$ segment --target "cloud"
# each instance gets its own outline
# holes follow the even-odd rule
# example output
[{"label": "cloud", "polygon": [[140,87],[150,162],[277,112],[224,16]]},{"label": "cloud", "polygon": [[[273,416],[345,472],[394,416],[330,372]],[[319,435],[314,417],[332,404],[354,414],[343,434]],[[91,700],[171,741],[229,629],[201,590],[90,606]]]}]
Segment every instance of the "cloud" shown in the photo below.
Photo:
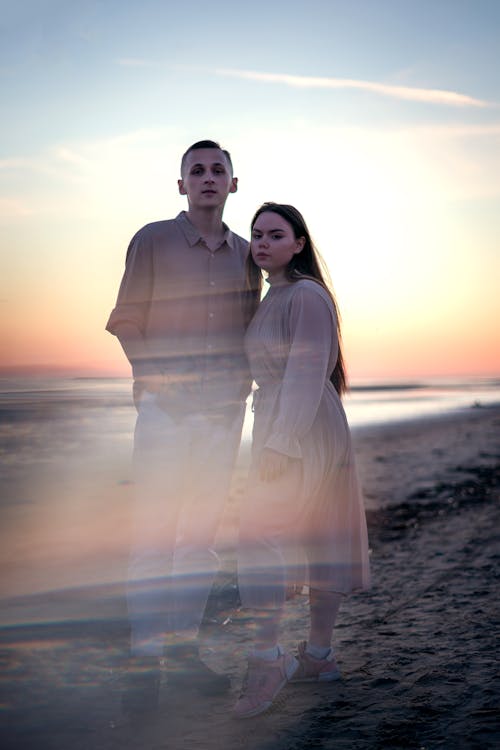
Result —
[{"label": "cloud", "polygon": [[53,149],[53,152],[57,159],[67,164],[81,168],[86,168],[90,161],[74,150],[66,146],[58,146]]},{"label": "cloud", "polygon": [[259,72],[225,68],[219,68],[214,71],[216,75],[233,77],[269,83],[278,83],[297,88],[356,89],[404,100],[445,105],[459,107],[468,107],[483,108],[492,106],[492,103],[471,97],[467,95],[447,90],[419,88],[360,80],[339,78],[302,76],[274,73]]},{"label": "cloud", "polygon": [[[111,213],[116,205],[120,205],[125,214],[135,212],[150,215],[151,211],[164,211],[165,170],[177,170],[183,131],[172,127],[145,128],[96,139],[59,142],[31,155],[16,155],[0,161],[0,222],[15,221],[31,216],[88,218],[101,215],[105,205]],[[158,199],[153,209],[146,204],[152,204],[155,193]],[[148,184],[150,191],[140,189]]]}]

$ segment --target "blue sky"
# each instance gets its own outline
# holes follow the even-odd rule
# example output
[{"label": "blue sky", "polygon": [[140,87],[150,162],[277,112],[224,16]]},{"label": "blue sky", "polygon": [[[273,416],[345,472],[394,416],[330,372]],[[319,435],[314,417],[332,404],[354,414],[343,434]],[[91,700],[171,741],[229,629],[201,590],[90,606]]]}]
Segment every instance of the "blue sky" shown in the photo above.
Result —
[{"label": "blue sky", "polygon": [[10,324],[4,327],[2,360],[14,364],[61,362],[84,368],[89,361],[109,369],[119,367],[121,354],[101,331],[120,278],[126,241],[140,225],[176,213],[185,205],[176,192],[179,156],[192,141],[207,137],[219,139],[232,153],[241,189],[227,204],[226,218],[243,235],[256,205],[270,199],[294,202],[303,212],[330,267],[344,317],[348,351],[355,373],[368,376],[386,373],[463,371],[463,335],[471,337],[468,367],[491,371],[497,366],[488,353],[494,346],[492,320],[499,311],[493,282],[498,266],[500,175],[500,3],[492,0],[415,2],[388,0],[329,2],[178,3],[154,1],[36,2],[1,3],[0,72],[4,108],[0,122],[0,235],[5,273],[0,296]]},{"label": "blue sky", "polygon": [[[283,118],[300,113],[340,118],[368,116],[381,124],[424,118],[442,122],[457,114],[438,108],[418,107],[351,90],[325,96],[324,91],[284,92],[281,87],[257,85],[215,75],[214,70],[225,68],[308,76],[334,77],[455,91],[486,101],[499,102],[498,49],[500,38],[500,3],[493,1],[418,2],[377,0],[346,2],[255,2],[239,6],[231,2],[169,2],[164,0],[88,2],[38,2],[2,3],[1,54],[2,87],[10,103],[1,123],[2,150],[36,148],[54,140],[113,133],[123,129],[163,124],[169,121],[198,119],[201,109],[216,120],[231,102],[232,117],[257,119],[260,107],[272,107]],[[492,121],[499,112],[481,112],[481,121]],[[461,114],[468,121],[472,114],[468,111]]]}]

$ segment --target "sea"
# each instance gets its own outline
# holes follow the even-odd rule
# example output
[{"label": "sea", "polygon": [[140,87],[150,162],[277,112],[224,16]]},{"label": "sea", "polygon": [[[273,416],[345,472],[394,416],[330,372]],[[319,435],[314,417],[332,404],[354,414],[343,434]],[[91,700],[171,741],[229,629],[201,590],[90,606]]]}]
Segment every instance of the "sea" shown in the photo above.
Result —
[{"label": "sea", "polygon": [[[0,424],[4,425],[0,437],[5,438],[5,425],[9,424],[8,433],[15,432],[15,426],[32,420],[36,425],[45,419],[62,418],[66,408],[68,420],[77,421],[82,433],[96,429],[101,435],[108,430],[114,435],[122,431],[128,434],[133,430],[135,411],[131,396],[131,382],[129,378],[89,377],[43,378],[26,377],[22,378],[0,378]],[[457,378],[433,378],[408,380],[354,381],[344,399],[344,405],[350,426],[354,429],[369,425],[427,417],[472,407],[477,408],[500,402],[500,377],[477,376]],[[251,439],[251,413],[245,423],[244,440]]]}]

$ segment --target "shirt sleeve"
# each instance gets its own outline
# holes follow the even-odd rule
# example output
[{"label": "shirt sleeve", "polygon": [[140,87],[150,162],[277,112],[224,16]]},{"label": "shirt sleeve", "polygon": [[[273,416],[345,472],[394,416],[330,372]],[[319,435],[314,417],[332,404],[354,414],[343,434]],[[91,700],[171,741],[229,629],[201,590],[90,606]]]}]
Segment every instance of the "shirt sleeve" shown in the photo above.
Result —
[{"label": "shirt sleeve", "polygon": [[293,458],[302,458],[300,441],[310,430],[316,417],[323,394],[325,385],[330,375],[329,366],[336,361],[338,350],[337,325],[334,311],[323,296],[309,287],[301,287],[294,293],[289,314],[291,344],[280,393],[278,411],[271,433],[265,446]]},{"label": "shirt sleeve", "polygon": [[117,327],[120,323],[126,322],[136,325],[140,332],[144,335],[146,329],[152,294],[153,282],[153,259],[152,244],[144,235],[144,229],[135,235],[130,244],[127,251],[125,271],[121,282],[115,307],[111,313],[105,329],[115,336]]}]

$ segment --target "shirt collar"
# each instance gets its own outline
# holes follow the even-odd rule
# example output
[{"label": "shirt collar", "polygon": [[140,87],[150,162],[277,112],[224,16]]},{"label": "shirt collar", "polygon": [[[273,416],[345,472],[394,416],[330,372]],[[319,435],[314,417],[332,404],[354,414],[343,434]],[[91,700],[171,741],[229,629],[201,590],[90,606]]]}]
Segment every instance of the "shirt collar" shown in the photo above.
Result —
[{"label": "shirt collar", "polygon": [[[199,243],[203,239],[199,231],[189,220],[185,211],[181,211],[175,219],[184,235],[189,245],[192,247]],[[234,247],[234,237],[232,232],[224,222],[223,225],[225,233],[219,247],[226,243],[232,250]]]}]

